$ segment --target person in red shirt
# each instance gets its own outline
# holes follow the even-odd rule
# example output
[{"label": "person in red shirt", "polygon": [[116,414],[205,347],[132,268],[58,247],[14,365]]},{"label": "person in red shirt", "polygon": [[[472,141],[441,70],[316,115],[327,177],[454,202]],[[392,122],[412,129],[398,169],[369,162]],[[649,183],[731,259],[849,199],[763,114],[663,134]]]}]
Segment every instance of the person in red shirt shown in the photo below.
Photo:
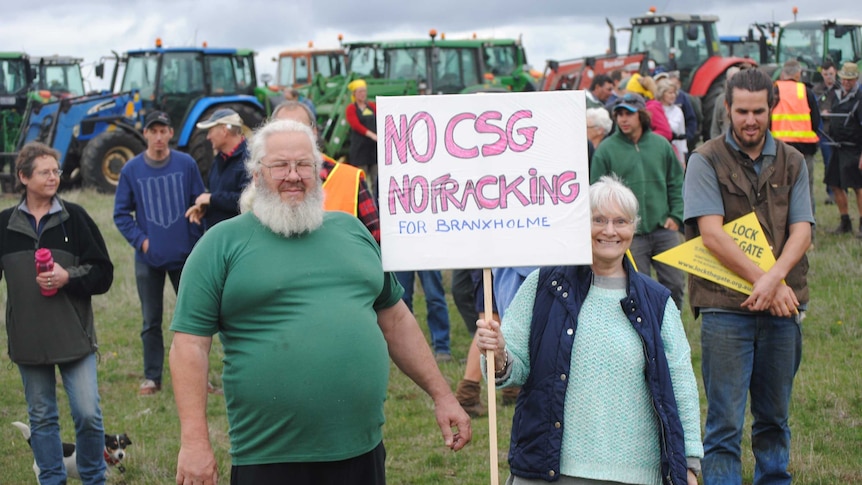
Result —
[{"label": "person in red shirt", "polygon": [[373,193],[377,195],[377,144],[376,107],[375,103],[367,100],[367,83],[361,79],[357,79],[348,84],[348,88],[352,93],[351,98],[353,102],[347,106],[345,113],[348,123],[351,127],[348,163],[364,170],[371,180]]}]

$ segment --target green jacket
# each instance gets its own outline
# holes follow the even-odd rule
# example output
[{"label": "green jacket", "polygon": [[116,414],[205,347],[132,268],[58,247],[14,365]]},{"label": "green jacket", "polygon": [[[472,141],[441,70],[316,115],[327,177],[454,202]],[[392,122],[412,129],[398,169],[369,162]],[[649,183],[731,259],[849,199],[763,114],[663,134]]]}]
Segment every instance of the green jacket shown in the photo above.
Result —
[{"label": "green jacket", "polygon": [[599,144],[593,157],[590,169],[590,183],[597,181],[601,176],[614,173],[633,191],[639,202],[639,216],[640,220],[637,230],[637,234],[646,234],[663,227],[668,217],[672,217],[681,228],[683,217],[683,171],[670,143],[666,139],[646,129],[637,144],[633,142],[618,130]]}]

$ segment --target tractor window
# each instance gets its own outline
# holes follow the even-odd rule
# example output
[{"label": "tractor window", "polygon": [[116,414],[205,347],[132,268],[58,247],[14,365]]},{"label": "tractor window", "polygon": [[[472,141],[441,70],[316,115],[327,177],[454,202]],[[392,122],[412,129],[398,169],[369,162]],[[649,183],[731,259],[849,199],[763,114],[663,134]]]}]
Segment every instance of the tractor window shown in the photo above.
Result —
[{"label": "tractor window", "polygon": [[427,78],[426,66],[427,68],[426,52],[424,48],[400,48],[386,50],[386,57],[387,73],[386,78],[390,79],[423,80]]},{"label": "tractor window", "polygon": [[136,89],[140,91],[141,97],[145,100],[152,100],[155,88],[158,62],[158,56],[154,55],[144,55],[142,56],[133,56],[128,59],[124,73],[123,81],[121,87],[122,92],[130,91]]},{"label": "tractor window", "polygon": [[630,52],[639,52],[646,51],[657,66],[667,65],[669,60],[669,53],[671,38],[670,24],[652,24],[650,25],[639,25],[633,27],[630,42]]},{"label": "tractor window", "polygon": [[191,52],[187,53],[165,53],[162,61],[161,80],[161,92],[164,94],[184,94],[201,93],[205,92],[203,80],[203,67],[201,61],[201,56],[196,53]]},{"label": "tractor window", "polygon": [[39,81],[39,86],[49,90],[53,93],[68,96],[82,96],[84,92],[83,82],[79,66],[76,64],[68,64],[66,65],[48,65],[44,66],[42,74],[45,75]]},{"label": "tractor window", "polygon": [[348,62],[349,72],[355,73],[357,77],[368,78],[379,78],[383,77],[384,60],[383,57],[383,50],[372,46],[362,46],[350,48]]},{"label": "tractor window", "polygon": [[782,63],[790,59],[797,59],[806,67],[813,69],[817,68],[821,63],[824,42],[823,33],[820,25],[814,25],[809,28],[805,27],[784,28],[781,33],[778,57]]},{"label": "tractor window", "polygon": [[292,86],[296,84],[294,72],[294,58],[289,56],[279,57],[278,66],[278,72],[277,83],[281,86]]},{"label": "tractor window", "polygon": [[6,59],[8,60],[0,60],[0,94],[15,94],[27,88],[27,64],[22,60]]},{"label": "tractor window", "polygon": [[[311,56],[311,58],[313,69],[313,75],[319,74],[326,78],[333,76],[333,71],[332,67],[329,62],[329,54],[316,54]],[[336,72],[337,75],[340,72]]]},{"label": "tractor window", "polygon": [[433,68],[433,93],[452,94],[461,92],[468,86],[479,84],[476,51],[472,49],[444,48],[438,48],[436,62]]},{"label": "tractor window", "polygon": [[314,73],[318,73],[325,77],[330,77],[339,75],[343,75],[346,73],[344,57],[343,53],[328,53],[326,54],[317,54],[312,57],[314,65]]},{"label": "tractor window", "polygon": [[485,64],[486,70],[496,76],[507,75],[511,75],[515,70],[518,65],[516,50],[516,46],[512,45],[508,46],[490,46],[484,48]]},{"label": "tractor window", "polygon": [[674,55],[676,63],[676,69],[687,71],[696,68],[704,63],[710,56],[704,24],[698,23],[690,23],[686,24],[678,24],[674,26]]},{"label": "tractor window", "polygon": [[206,61],[210,77],[211,85],[211,93],[216,94],[235,93],[237,90],[237,85],[231,57],[224,56],[206,56]]},{"label": "tractor window", "polygon": [[826,40],[828,48],[827,54],[831,57],[836,66],[840,66],[844,62],[854,62],[860,55],[857,47],[860,41],[859,36],[860,27],[853,26],[832,26],[827,29],[827,33]]},{"label": "tractor window", "polygon": [[296,77],[295,82],[298,84],[309,84],[310,82],[309,68],[308,61],[307,57],[297,57],[296,60]]},{"label": "tractor window", "polygon": [[252,71],[253,63],[253,58],[250,56],[235,56],[233,59],[234,72],[238,89],[241,92],[245,91],[249,89],[253,89],[255,84]]}]

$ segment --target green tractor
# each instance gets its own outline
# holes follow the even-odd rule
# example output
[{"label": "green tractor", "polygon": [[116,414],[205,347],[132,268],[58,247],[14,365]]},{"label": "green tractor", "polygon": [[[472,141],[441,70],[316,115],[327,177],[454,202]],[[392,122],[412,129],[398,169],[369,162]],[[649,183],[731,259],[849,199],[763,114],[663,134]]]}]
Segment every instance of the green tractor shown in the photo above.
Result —
[{"label": "green tractor", "polygon": [[33,81],[33,74],[30,68],[30,60],[26,53],[15,52],[0,53],[0,136],[2,140],[0,167],[4,173],[7,165],[14,163],[14,154],[20,133],[23,116],[27,107]]},{"label": "green tractor", "polygon": [[324,151],[335,158],[346,156],[349,128],[343,112],[351,100],[348,84],[355,79],[363,79],[367,82],[369,99],[373,100],[378,96],[448,94],[486,92],[537,91],[535,73],[527,66],[525,53],[519,39],[474,39],[460,40],[436,39],[437,35],[432,29],[428,39],[395,41],[353,42],[343,44],[347,54],[348,75],[325,77],[318,74],[310,85],[304,88],[304,94],[315,103],[321,135],[325,143]]},{"label": "green tractor", "polygon": [[776,55],[776,71],[789,59],[797,59],[803,66],[802,82],[811,83],[822,81],[819,71],[820,65],[829,58],[840,70],[842,62],[858,62],[862,56],[862,20],[831,20],[794,21],[782,25],[779,31]]}]

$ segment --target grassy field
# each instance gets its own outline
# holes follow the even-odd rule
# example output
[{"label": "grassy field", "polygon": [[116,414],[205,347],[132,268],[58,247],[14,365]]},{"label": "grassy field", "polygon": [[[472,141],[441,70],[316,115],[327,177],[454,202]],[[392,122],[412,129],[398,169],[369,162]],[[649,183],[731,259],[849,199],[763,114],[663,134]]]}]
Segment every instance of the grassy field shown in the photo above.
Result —
[{"label": "grassy field", "polygon": [[[810,252],[811,307],[803,326],[803,362],[795,383],[791,420],[793,443],[791,467],[797,484],[862,483],[862,331],[859,324],[862,305],[862,242],[852,237],[830,236],[824,231],[838,224],[835,207],[818,205],[817,247]],[[136,396],[142,373],[139,305],[134,281],[133,252],[111,222],[112,197],[89,192],[68,192],[62,196],[84,205],[101,227],[116,268],[114,285],[108,294],[94,299],[101,353],[99,374],[105,425],[108,432],[127,432],[132,440],[124,476],[115,474],[110,482],[134,485],[174,483],[179,427],[168,375],[164,393],[149,397]],[[449,452],[443,445],[434,420],[431,400],[393,366],[386,409],[385,441],[389,484],[489,483],[488,418],[473,420],[474,441],[460,453]],[[0,474],[0,485],[34,484],[31,450],[10,421],[28,421],[19,373],[6,354],[6,334],[0,331]],[[228,453],[227,424],[223,396],[212,396],[208,406],[212,439],[220,466],[221,483],[228,483],[230,460]],[[470,338],[452,304],[452,348],[455,359],[441,368],[454,387],[461,375]],[[507,453],[512,407],[498,407],[498,444],[501,484],[507,475]],[[700,375],[699,325],[687,310],[684,315],[696,373]],[[65,394],[59,391],[63,439],[74,439]],[[211,359],[212,381],[220,385],[220,348],[217,343]],[[175,298],[171,289],[166,292],[165,328],[169,322]],[[751,483],[752,460],[745,440],[745,483]],[[415,306],[424,328],[424,303],[419,292]],[[0,206],[5,208],[18,202],[12,195],[0,198]],[[5,308],[5,282],[0,282],[0,303]],[[818,183],[817,202],[826,196]]]}]

